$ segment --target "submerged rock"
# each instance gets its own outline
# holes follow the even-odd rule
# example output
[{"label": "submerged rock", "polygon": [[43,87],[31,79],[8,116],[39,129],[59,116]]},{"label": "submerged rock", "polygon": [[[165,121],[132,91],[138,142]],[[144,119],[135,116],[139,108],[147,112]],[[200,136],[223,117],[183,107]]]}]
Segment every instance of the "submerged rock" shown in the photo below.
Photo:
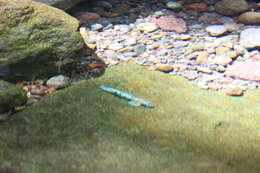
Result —
[{"label": "submerged rock", "polygon": [[260,48],[260,28],[249,28],[244,30],[243,30],[240,35],[240,39],[239,41],[241,46],[242,46],[248,49],[255,49]]},{"label": "submerged rock", "polygon": [[49,79],[46,84],[48,85],[46,86],[57,88],[62,88],[66,87],[70,85],[70,79],[67,77],[63,75],[57,75],[59,76],[55,76]]},{"label": "submerged rock", "polygon": [[260,24],[260,12],[247,12],[242,14],[241,14],[238,19],[239,21],[245,24]]},{"label": "submerged rock", "polygon": [[0,38],[1,36],[0,45],[0,62],[2,62],[9,65],[10,75],[6,78],[11,79],[17,78],[30,79],[34,76],[49,76],[58,72],[57,64],[60,60],[69,59],[74,60],[75,58],[80,57],[84,50],[84,43],[80,35],[77,31],[79,24],[77,20],[64,12],[55,8],[29,0],[19,1],[21,0],[0,0],[1,5],[0,8]]},{"label": "submerged rock", "polygon": [[83,1],[86,1],[84,0],[33,0],[35,1],[47,4],[48,5],[61,9],[65,10],[69,9],[75,5]]},{"label": "submerged rock", "polygon": [[218,13],[229,16],[235,15],[243,12],[249,9],[249,6],[245,0],[224,0],[217,2],[215,5],[215,9]]}]

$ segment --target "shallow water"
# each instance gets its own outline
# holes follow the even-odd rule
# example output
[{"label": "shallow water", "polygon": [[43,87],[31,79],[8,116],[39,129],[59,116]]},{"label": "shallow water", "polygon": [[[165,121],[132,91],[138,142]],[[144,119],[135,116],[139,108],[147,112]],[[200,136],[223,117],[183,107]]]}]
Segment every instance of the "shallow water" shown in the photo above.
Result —
[{"label": "shallow water", "polygon": [[[259,173],[260,148],[260,129],[258,125],[260,121],[259,108],[260,95],[259,91],[247,91],[243,97],[230,97],[221,92],[201,90],[180,77],[175,77],[158,72],[153,72],[143,68],[128,64],[124,64],[108,69],[105,75],[100,78],[79,82],[68,88],[59,91],[14,116],[10,121],[0,124],[0,171],[27,172],[73,172],[112,173],[133,172],[148,173],[202,173],[206,172],[215,173]],[[123,100],[101,91],[98,86],[105,85],[123,90],[138,96],[151,100],[155,105],[155,109],[147,109],[143,107],[133,107]]]}]

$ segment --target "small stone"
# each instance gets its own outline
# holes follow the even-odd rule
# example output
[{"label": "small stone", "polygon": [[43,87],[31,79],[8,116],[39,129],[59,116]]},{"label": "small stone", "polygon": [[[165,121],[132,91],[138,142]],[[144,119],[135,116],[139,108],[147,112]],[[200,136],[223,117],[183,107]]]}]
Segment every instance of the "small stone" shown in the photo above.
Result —
[{"label": "small stone", "polygon": [[242,96],[244,91],[242,89],[238,88],[229,88],[231,89],[226,89],[225,94],[229,96]]},{"label": "small stone", "polygon": [[206,4],[204,3],[194,3],[186,5],[185,4],[185,8],[194,10],[199,12],[203,12],[208,10],[208,8]]},{"label": "small stone", "polygon": [[237,78],[245,80],[260,81],[260,61],[248,61],[250,60],[243,62],[239,62],[233,65],[228,68],[227,69],[225,73],[226,76]]},{"label": "small stone", "polygon": [[213,60],[214,63],[220,65],[225,66],[231,63],[232,61],[233,60],[229,57],[228,56],[216,55],[214,59]]},{"label": "small stone", "polygon": [[260,48],[260,28],[248,28],[250,29],[246,29],[242,31],[240,35],[240,39],[239,41],[240,45],[248,49],[256,49]]},{"label": "small stone", "polygon": [[79,20],[81,24],[88,24],[93,23],[100,19],[101,18],[99,14],[90,12],[77,12],[75,15],[75,17]]},{"label": "small stone", "polygon": [[124,42],[124,45],[127,46],[131,46],[137,44],[137,40],[134,38],[128,38],[130,39],[126,39]]},{"label": "small stone", "polygon": [[211,69],[206,67],[198,66],[197,69],[198,72],[204,72],[202,73],[212,74],[213,73]]},{"label": "small stone", "polygon": [[196,58],[196,61],[199,63],[203,63],[207,61],[209,57],[209,53],[205,52],[198,52],[198,54]]},{"label": "small stone", "polygon": [[226,68],[224,66],[220,65],[215,69],[219,72],[225,72]]},{"label": "small stone", "polygon": [[161,16],[160,18],[156,19],[155,20],[156,25],[160,28],[165,31],[176,31],[178,33],[183,33],[187,32],[188,28],[187,29],[187,25],[185,21],[181,19],[178,19],[171,15],[167,15],[169,16]]},{"label": "small stone", "polygon": [[182,9],[183,5],[182,7],[182,4],[179,2],[168,1],[170,2],[166,3],[166,7],[170,9],[177,10]]},{"label": "small stone", "polygon": [[110,49],[115,51],[123,48],[123,45],[121,43],[115,42],[113,43],[112,43],[107,47]]},{"label": "small stone", "polygon": [[173,66],[165,64],[156,64],[155,66],[155,70],[158,70],[164,72],[169,72],[173,71],[174,67],[173,69]]},{"label": "small stone", "polygon": [[91,25],[91,30],[95,31],[99,31],[103,29],[103,25],[99,24],[95,24]]},{"label": "small stone", "polygon": [[217,12],[224,15],[230,16],[235,15],[248,10],[249,8],[249,6],[246,0],[223,0],[221,1],[220,1],[215,4],[215,8],[216,12]]},{"label": "small stone", "polygon": [[158,28],[155,23],[147,22],[145,23],[141,23],[137,25],[137,29],[140,31],[147,32],[152,32],[158,29]]},{"label": "small stone", "polygon": [[212,36],[220,36],[226,33],[227,32],[227,28],[225,26],[221,25],[213,25],[206,27],[206,31]]},{"label": "small stone", "polygon": [[197,78],[198,76],[198,75],[197,71],[193,70],[187,70],[183,72],[182,75],[189,80],[193,80]]},{"label": "small stone", "polygon": [[98,1],[97,4],[97,6],[101,7],[107,10],[108,10],[113,8],[112,4],[107,1]]},{"label": "small stone", "polygon": [[69,86],[71,82],[70,83],[70,78],[63,75],[57,75],[59,76],[55,76],[49,79],[46,83],[47,86],[57,88],[57,89],[59,88],[63,88]]},{"label": "small stone", "polygon": [[260,24],[260,12],[246,12],[242,14],[238,17],[238,21],[242,22],[240,23],[249,24]]},{"label": "small stone", "polygon": [[182,34],[178,36],[177,35],[177,39],[182,40],[187,40],[191,39],[191,35],[186,34]]},{"label": "small stone", "polygon": [[224,25],[227,29],[229,32],[235,31],[235,30],[239,29],[239,27],[233,18],[224,16],[222,17],[221,17],[217,20]]}]

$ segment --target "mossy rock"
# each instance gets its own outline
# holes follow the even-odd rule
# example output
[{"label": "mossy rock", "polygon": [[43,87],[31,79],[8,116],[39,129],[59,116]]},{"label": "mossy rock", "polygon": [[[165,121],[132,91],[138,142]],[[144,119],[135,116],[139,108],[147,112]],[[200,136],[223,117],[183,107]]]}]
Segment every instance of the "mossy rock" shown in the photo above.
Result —
[{"label": "mossy rock", "polygon": [[21,105],[25,103],[27,99],[26,92],[21,89],[10,83],[0,80],[0,113],[1,113],[5,112],[14,107],[17,106]]},{"label": "mossy rock", "polygon": [[85,49],[84,43],[78,31],[79,25],[77,20],[60,10],[41,3],[33,2],[30,0],[0,0],[0,38],[1,36],[0,45],[0,63],[9,64],[10,74],[5,78],[9,80],[18,78],[21,79],[32,79],[33,77],[42,76],[48,77],[58,73],[59,69],[56,63],[62,60],[69,59],[73,61],[82,56]]},{"label": "mossy rock", "polygon": [[77,4],[84,1],[88,1],[86,0],[35,0],[33,1],[39,2],[55,7],[63,10],[67,10],[71,8]]},{"label": "mossy rock", "polygon": [[[103,76],[99,78],[79,82],[46,98],[14,116],[10,121],[0,125],[1,136],[0,143],[0,168],[12,168],[21,172],[43,173],[48,172],[74,172],[83,173],[87,172],[98,173],[112,172],[117,173],[171,173],[175,172],[188,173],[259,173],[260,146],[259,129],[260,118],[259,113],[260,92],[256,90],[247,91],[243,97],[228,97],[224,92],[208,91],[200,89],[182,78],[159,72],[149,71],[144,68],[129,64],[110,67]],[[149,109],[142,107],[136,107],[129,105],[127,101],[116,97],[99,89],[100,84],[119,89],[150,100],[155,104],[155,108]]]}]

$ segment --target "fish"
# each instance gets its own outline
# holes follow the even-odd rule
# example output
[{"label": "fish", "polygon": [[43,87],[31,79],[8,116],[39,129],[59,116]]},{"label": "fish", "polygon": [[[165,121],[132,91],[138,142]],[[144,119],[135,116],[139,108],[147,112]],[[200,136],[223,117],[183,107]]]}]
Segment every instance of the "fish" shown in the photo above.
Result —
[{"label": "fish", "polygon": [[120,98],[127,100],[130,105],[135,106],[143,106],[147,108],[154,108],[154,104],[148,100],[146,99],[135,96],[134,95],[118,89],[112,88],[105,86],[101,85],[103,86],[98,87],[102,90],[112,94]]}]

